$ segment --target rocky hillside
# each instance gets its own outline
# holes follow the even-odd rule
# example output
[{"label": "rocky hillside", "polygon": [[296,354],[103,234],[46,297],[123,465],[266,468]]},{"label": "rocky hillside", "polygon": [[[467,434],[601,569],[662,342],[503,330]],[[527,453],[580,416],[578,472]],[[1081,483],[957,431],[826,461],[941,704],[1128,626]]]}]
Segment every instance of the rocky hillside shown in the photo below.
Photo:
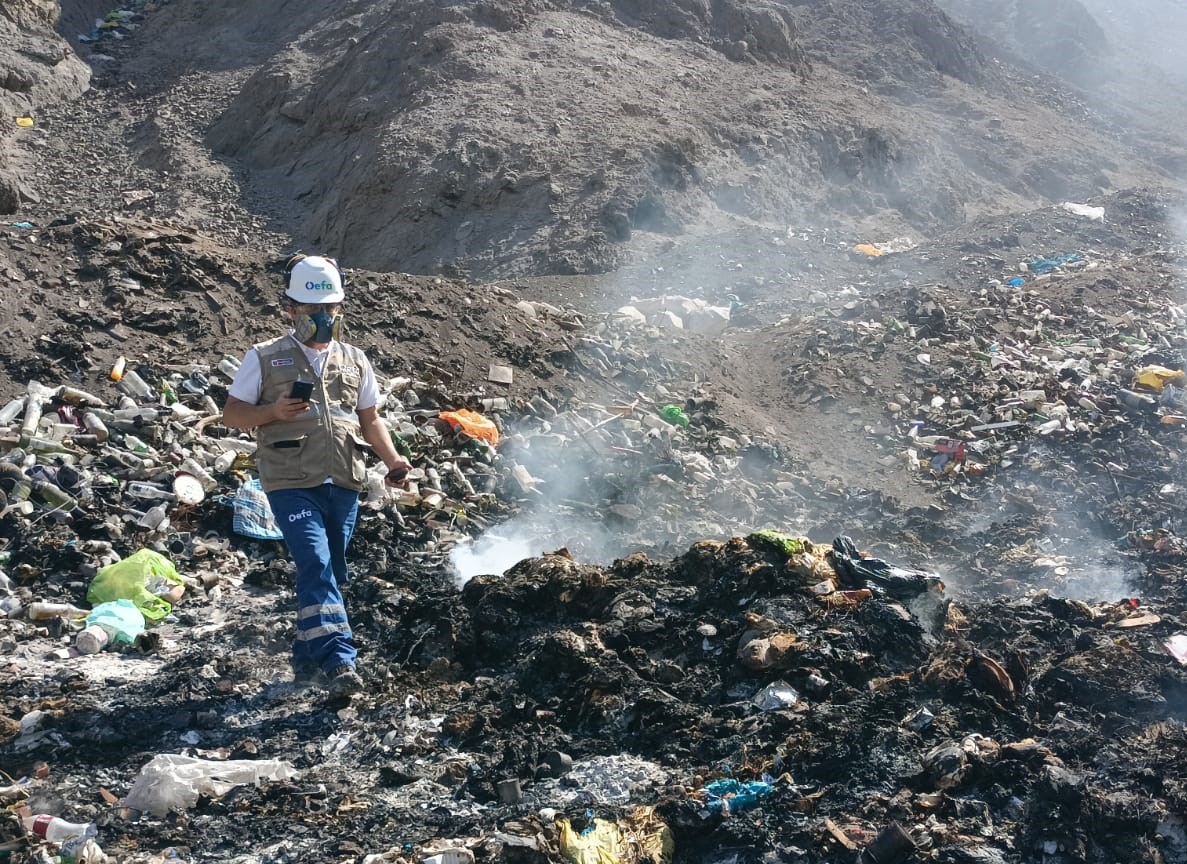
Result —
[{"label": "rocky hillside", "polygon": [[26,117],[34,107],[49,102],[71,99],[85,91],[91,72],[57,35],[54,29],[59,21],[61,10],[57,0],[6,0],[0,7],[0,116],[4,117],[0,129],[0,213],[12,213],[18,210],[22,202],[34,199],[38,193],[25,177],[21,159],[11,144],[12,138],[26,128],[14,124],[14,119]]},{"label": "rocky hillside", "polygon": [[701,255],[736,230],[809,226],[838,231],[842,237],[926,236],[976,216],[1096,195],[1138,183],[1161,183],[1182,152],[1174,142],[1158,143],[1160,161],[1143,156],[1151,142],[1126,142],[1081,101],[990,58],[969,33],[928,0],[900,3],[833,0],[809,6],[770,2],[659,3],[502,0],[480,3],[305,3],[295,12],[279,0],[166,4],[145,17],[134,54],[112,45],[120,64],[104,64],[105,83],[132,82],[143,97],[205,107],[182,145],[159,132],[170,121],[150,110],[130,156],[145,166],[183,176],[193,167],[195,133],[216,173],[240,173],[240,202],[301,244],[327,246],[360,266],[416,272],[455,272],[480,277],[603,272],[674,248]]}]

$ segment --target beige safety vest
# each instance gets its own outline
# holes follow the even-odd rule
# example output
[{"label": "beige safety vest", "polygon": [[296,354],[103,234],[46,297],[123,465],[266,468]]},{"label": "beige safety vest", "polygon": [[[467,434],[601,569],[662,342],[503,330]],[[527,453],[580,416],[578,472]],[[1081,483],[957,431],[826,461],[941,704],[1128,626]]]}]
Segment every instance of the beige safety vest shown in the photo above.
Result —
[{"label": "beige safety vest", "polygon": [[289,396],[294,382],[299,379],[313,382],[312,408],[292,421],[274,421],[258,428],[256,462],[264,492],[321,485],[329,475],[335,485],[359,491],[365,487],[366,466],[361,448],[367,446],[361,435],[356,407],[363,374],[369,365],[364,353],[355,347],[335,341],[331,342],[321,377],[316,376],[299,342],[290,334],[255,346],[261,366],[261,405]]}]

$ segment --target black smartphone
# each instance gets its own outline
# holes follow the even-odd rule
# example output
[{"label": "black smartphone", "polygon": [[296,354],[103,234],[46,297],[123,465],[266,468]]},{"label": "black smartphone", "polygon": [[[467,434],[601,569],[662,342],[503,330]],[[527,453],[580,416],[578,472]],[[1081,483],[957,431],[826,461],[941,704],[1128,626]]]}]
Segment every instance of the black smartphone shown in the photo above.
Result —
[{"label": "black smartphone", "polygon": [[298,399],[305,401],[309,401],[312,395],[313,389],[313,382],[309,381],[298,380],[293,383],[289,398]]}]

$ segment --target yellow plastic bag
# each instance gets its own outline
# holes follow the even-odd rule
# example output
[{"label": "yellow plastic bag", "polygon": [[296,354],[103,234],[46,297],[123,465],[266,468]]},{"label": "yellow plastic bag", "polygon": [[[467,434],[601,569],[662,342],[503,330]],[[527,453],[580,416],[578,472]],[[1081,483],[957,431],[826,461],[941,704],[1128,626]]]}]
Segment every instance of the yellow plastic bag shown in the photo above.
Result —
[{"label": "yellow plastic bag", "polygon": [[1135,383],[1144,386],[1157,390],[1161,390],[1169,383],[1182,380],[1187,374],[1181,370],[1173,370],[1162,366],[1152,365],[1138,370],[1135,377]]},{"label": "yellow plastic bag", "polygon": [[601,819],[595,819],[592,826],[582,835],[573,830],[568,819],[559,821],[560,838],[559,843],[562,855],[573,864],[625,864],[626,846],[617,825]]},{"label": "yellow plastic bag", "polygon": [[172,605],[163,595],[179,597],[184,588],[184,583],[170,560],[151,549],[142,549],[128,557],[101,569],[92,582],[88,590],[87,599],[93,606],[121,599],[131,600],[147,621],[154,622],[164,618],[171,612]]},{"label": "yellow plastic bag", "polygon": [[493,446],[497,445],[500,439],[499,432],[493,421],[482,415],[466,409],[450,412],[441,412],[439,416],[455,428],[461,428],[464,432],[472,437],[486,441]]},{"label": "yellow plastic bag", "polygon": [[863,254],[869,257],[880,257],[884,254],[883,251],[873,244],[862,243],[854,246],[852,251]]},{"label": "yellow plastic bag", "polygon": [[596,818],[582,835],[573,830],[569,820],[559,820],[558,825],[560,833],[559,845],[563,856],[573,864],[670,864],[674,856],[675,847],[671,829],[656,815],[653,807],[637,807],[618,824]]},{"label": "yellow plastic bag", "polygon": [[34,121],[32,117],[26,116],[16,117],[15,121],[17,126],[23,128],[30,128],[34,126]]}]

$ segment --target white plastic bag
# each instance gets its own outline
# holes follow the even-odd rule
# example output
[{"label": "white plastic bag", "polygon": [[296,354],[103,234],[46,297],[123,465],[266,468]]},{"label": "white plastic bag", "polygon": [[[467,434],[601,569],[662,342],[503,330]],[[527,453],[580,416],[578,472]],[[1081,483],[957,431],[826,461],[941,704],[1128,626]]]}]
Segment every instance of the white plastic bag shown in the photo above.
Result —
[{"label": "white plastic bag", "polygon": [[174,754],[162,754],[156,756],[143,768],[124,801],[126,807],[151,813],[160,818],[172,810],[188,809],[196,804],[200,794],[216,797],[222,796],[235,786],[250,783],[257,785],[264,781],[284,780],[295,776],[296,772],[291,764],[278,760],[246,760],[214,761]]}]

